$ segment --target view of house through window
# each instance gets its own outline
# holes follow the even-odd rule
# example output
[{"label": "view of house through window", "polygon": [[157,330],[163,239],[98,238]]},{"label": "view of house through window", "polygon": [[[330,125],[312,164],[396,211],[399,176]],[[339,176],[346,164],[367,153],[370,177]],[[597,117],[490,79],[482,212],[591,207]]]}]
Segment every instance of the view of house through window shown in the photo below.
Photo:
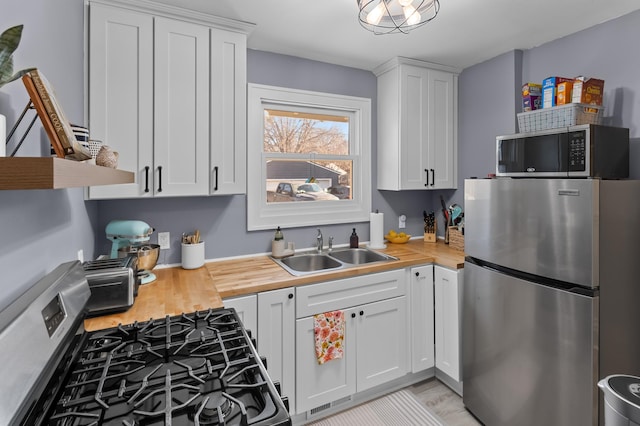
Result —
[{"label": "view of house through window", "polygon": [[353,199],[353,158],[350,152],[350,113],[341,114],[339,111],[321,112],[290,109],[264,108],[264,129],[263,158],[266,163],[266,203],[275,203],[309,201],[336,201]]}]

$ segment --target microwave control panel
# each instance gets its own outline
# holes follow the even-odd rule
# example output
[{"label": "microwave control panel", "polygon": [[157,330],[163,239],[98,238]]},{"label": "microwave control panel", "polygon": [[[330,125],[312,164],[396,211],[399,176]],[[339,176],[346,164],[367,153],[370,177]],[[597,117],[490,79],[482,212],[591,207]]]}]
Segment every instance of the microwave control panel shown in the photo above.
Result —
[{"label": "microwave control panel", "polygon": [[584,171],[586,162],[586,131],[576,131],[569,133],[569,171]]}]

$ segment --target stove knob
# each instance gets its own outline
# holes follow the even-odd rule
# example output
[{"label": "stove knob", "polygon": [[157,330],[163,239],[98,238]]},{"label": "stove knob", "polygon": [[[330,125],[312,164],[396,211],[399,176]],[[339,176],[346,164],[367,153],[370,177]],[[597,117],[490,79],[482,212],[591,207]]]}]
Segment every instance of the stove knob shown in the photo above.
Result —
[{"label": "stove knob", "polygon": [[268,369],[267,365],[267,361],[266,357],[262,356],[260,356],[260,359],[263,364],[266,370],[267,369]]},{"label": "stove knob", "polygon": [[279,381],[274,381],[273,383],[278,393],[278,395],[282,395],[281,389],[281,385]]}]

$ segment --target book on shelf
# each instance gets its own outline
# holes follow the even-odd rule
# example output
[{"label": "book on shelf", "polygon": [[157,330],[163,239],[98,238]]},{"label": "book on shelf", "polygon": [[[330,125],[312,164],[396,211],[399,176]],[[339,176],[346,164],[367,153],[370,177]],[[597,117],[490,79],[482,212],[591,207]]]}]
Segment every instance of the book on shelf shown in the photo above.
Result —
[{"label": "book on shelf", "polygon": [[29,72],[22,77],[26,89],[47,133],[55,152],[58,157],[76,160],[86,160],[91,158],[90,152],[77,141],[69,123],[51,85],[40,71],[36,69]]}]

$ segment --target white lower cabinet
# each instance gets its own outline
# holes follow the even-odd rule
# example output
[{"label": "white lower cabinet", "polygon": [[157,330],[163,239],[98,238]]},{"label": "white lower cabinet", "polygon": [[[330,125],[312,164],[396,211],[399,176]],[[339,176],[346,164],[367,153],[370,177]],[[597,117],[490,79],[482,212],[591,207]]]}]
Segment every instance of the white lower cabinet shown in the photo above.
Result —
[{"label": "white lower cabinet", "polygon": [[258,293],[258,353],[267,360],[267,370],[271,379],[275,382],[280,382],[282,395],[288,397],[290,412],[295,412],[296,401],[295,396],[295,295],[294,288],[282,289]]},{"label": "white lower cabinet", "polygon": [[[397,270],[307,286],[297,288],[297,304],[296,339],[296,412],[301,413],[335,401],[403,376],[409,371],[410,362],[407,307],[405,270]],[[345,317],[344,357],[319,364],[316,360],[313,315],[334,310],[343,310]],[[354,304],[353,300],[368,300],[370,303]]]},{"label": "white lower cabinet", "polygon": [[412,372],[415,373],[434,367],[435,363],[434,316],[434,265],[426,265],[417,267],[411,268],[409,272],[411,313],[411,342],[412,364]]},{"label": "white lower cabinet", "polygon": [[225,298],[223,301],[225,308],[234,308],[236,311],[245,329],[251,332],[251,337],[257,341],[257,330],[258,332],[257,323],[257,295],[253,294],[252,295],[242,296],[231,298]]},{"label": "white lower cabinet", "polygon": [[462,382],[460,349],[461,335],[461,318],[463,269],[452,270],[435,265],[434,270],[435,308],[435,365],[437,369],[444,373],[456,382]]}]

